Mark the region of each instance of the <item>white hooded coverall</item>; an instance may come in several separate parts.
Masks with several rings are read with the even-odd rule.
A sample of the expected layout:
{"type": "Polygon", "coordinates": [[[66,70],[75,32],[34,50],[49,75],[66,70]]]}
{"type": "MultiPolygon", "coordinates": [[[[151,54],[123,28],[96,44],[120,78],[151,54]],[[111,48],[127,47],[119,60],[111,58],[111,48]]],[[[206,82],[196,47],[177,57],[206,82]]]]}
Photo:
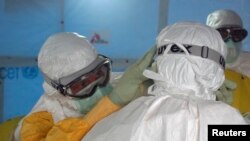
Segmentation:
{"type": "Polygon", "coordinates": [[[162,30],[157,38],[157,44],[158,52],[160,47],[166,45],[167,47],[163,54],[156,56],[155,61],[158,71],[154,72],[148,70],[144,71],[144,75],[154,80],[154,84],[148,89],[148,96],[141,97],[130,103],[119,111],[97,123],[82,141],[206,141],[208,136],[207,132],[209,124],[246,124],[240,113],[235,109],[228,105],[215,100],[214,92],[220,87],[224,80],[224,72],[223,68],[219,63],[212,60],[189,54],[189,50],[184,47],[184,44],[200,46],[206,46],[210,49],[214,50],[225,58],[227,50],[222,39],[217,31],[207,26],[195,23],[184,22],[168,26],[162,30]],[[178,54],[170,54],[168,53],[174,43],[183,51],[186,53],[178,54]]]}

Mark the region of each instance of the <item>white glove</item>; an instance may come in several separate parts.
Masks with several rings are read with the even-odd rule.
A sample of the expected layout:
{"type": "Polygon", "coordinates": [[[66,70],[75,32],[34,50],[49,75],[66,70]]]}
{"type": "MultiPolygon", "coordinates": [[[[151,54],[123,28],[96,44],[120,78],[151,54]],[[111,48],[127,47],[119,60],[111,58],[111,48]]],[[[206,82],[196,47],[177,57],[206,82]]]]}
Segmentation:
{"type": "Polygon", "coordinates": [[[238,85],[234,82],[229,80],[225,80],[223,84],[216,92],[216,100],[224,102],[230,105],[232,104],[233,98],[233,93],[237,86],[238,85]]]}

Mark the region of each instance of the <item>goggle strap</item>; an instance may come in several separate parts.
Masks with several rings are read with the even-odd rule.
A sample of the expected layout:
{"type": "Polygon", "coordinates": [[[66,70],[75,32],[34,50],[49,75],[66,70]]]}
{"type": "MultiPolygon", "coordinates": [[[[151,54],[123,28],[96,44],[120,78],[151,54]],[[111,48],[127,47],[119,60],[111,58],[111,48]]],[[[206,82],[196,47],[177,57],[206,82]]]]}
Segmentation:
{"type": "MultiPolygon", "coordinates": [[[[183,45],[189,53],[190,55],[197,56],[203,58],[212,60],[218,64],[224,69],[225,69],[225,60],[223,56],[218,52],[206,46],[188,45],[185,44],[183,45]]],[[[175,44],[171,45],[173,46],[170,46],[171,48],[168,53],[169,54],[185,54],[185,52],[175,44]]],[[[162,55],[165,50],[166,50],[167,46],[168,45],[164,45],[157,49],[157,55],[162,55]]]]}
{"type": "Polygon", "coordinates": [[[46,75],[44,73],[44,78],[45,82],[46,82],[51,86],[56,89],[57,89],[58,85],[57,83],[52,80],[46,75]]]}
{"type": "Polygon", "coordinates": [[[46,82],[51,86],[57,90],[60,91],[61,94],[65,95],[63,91],[64,91],[65,88],[63,86],[56,82],[52,80],[46,75],[44,73],[44,78],[45,82],[46,82]]]}

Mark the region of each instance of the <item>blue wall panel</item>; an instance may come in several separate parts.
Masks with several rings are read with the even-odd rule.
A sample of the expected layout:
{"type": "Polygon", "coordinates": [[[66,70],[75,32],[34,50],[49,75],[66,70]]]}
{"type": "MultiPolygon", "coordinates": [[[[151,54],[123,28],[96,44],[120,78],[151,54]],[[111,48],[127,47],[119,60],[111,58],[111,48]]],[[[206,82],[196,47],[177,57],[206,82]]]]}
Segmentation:
{"type": "Polygon", "coordinates": [[[99,34],[102,39],[108,42],[107,44],[94,43],[94,45],[97,49],[99,53],[101,53],[110,57],[114,60],[119,59],[135,59],[139,57],[154,44],[157,33],[158,15],[158,0],[128,0],[124,1],[110,0],[86,0],[82,1],[76,0],[66,0],[65,3],[65,28],[64,26],[65,31],[72,31],[79,32],[87,37],[88,37],[90,41],[95,33],[99,34]]]}
{"type": "MultiPolygon", "coordinates": [[[[85,36],[91,40],[95,33],[99,34],[102,40],[107,41],[107,44],[97,42],[93,43],[99,52],[110,57],[115,60],[134,60],[141,56],[154,44],[157,33],[158,17],[158,0],[128,0],[124,1],[110,0],[24,0],[6,0],[0,2],[0,26],[1,24],[0,33],[0,56],[15,57],[15,56],[32,57],[36,57],[43,43],[50,34],[63,31],[70,32],[77,32],[85,36]]],[[[5,68],[1,66],[1,59],[0,62],[0,67],[4,73],[1,79],[4,80],[4,105],[3,107],[4,115],[3,119],[5,120],[18,115],[24,115],[28,113],[43,93],[42,84],[43,78],[40,72],[32,79],[28,79],[24,76],[22,71],[24,67],[15,66],[15,62],[12,62],[12,65],[5,68]],[[12,76],[13,72],[16,76],[12,76]]],[[[118,71],[122,71],[127,67],[122,64],[118,71]]],[[[33,68],[37,68],[35,63],[34,66],[27,66],[33,68]]],[[[24,62],[20,64],[26,64],[24,62]]]]}
{"type": "Polygon", "coordinates": [[[60,22],[61,18],[60,9],[60,0],[1,0],[0,3],[0,26],[1,24],[0,33],[0,56],[37,56],[38,53],[41,46],[47,37],[51,34],[57,32],[61,30],[60,22]]]}
{"type": "Polygon", "coordinates": [[[3,120],[6,120],[10,118],[10,117],[14,117],[18,115],[24,115],[28,113],[35,104],[40,96],[41,95],[43,94],[42,84],[43,80],[42,76],[37,67],[38,66],[27,66],[25,67],[9,67],[1,68],[2,74],[0,79],[3,79],[5,87],[4,92],[4,105],[3,110],[4,114],[3,116],[3,120]]]}

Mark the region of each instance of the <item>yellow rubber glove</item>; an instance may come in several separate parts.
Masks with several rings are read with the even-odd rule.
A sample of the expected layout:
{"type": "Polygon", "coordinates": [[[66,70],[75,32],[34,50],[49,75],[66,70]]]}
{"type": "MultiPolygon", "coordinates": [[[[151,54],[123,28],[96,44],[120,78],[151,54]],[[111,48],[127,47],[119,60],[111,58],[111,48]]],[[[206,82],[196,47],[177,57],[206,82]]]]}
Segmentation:
{"type": "Polygon", "coordinates": [[[41,112],[39,112],[33,113],[25,118],[24,118],[21,129],[20,134],[20,141],[40,141],[44,140],[47,135],[47,134],[54,124],[53,121],[52,115],[49,113],[45,111],[41,112]]]}
{"type": "Polygon", "coordinates": [[[16,126],[17,128],[18,123],[22,117],[18,117],[8,120],[5,122],[1,124],[0,125],[0,140],[3,141],[11,141],[13,140],[13,136],[16,126]]]}
{"type": "Polygon", "coordinates": [[[89,132],[90,126],[83,118],[67,118],[67,119],[60,121],[54,125],[52,129],[49,132],[46,137],[45,141],[80,141],[85,134],[86,134],[88,130],[89,132]]]}
{"type": "Polygon", "coordinates": [[[222,101],[230,105],[232,104],[233,98],[233,93],[236,88],[237,88],[237,84],[232,81],[228,80],[225,80],[223,84],[218,90],[217,92],[216,90],[216,98],[218,101],[222,101]]]}
{"type": "Polygon", "coordinates": [[[101,99],[93,109],[83,118],[68,118],[64,120],[60,121],[54,125],[52,129],[49,132],[47,136],[45,141],[80,141],[91,128],[94,124],[108,115],[119,109],[120,107],[112,103],[109,98],[105,96],[101,99]]]}
{"type": "Polygon", "coordinates": [[[156,47],[154,45],[142,58],[137,61],[131,66],[126,70],[124,74],[113,89],[111,93],[111,94],[108,95],[112,102],[118,105],[123,106],[127,104],[132,100],[140,96],[145,95],[146,92],[148,87],[153,84],[153,81],[143,76],[143,71],[151,66],[153,59],[154,56],[156,51],[156,47]]]}

